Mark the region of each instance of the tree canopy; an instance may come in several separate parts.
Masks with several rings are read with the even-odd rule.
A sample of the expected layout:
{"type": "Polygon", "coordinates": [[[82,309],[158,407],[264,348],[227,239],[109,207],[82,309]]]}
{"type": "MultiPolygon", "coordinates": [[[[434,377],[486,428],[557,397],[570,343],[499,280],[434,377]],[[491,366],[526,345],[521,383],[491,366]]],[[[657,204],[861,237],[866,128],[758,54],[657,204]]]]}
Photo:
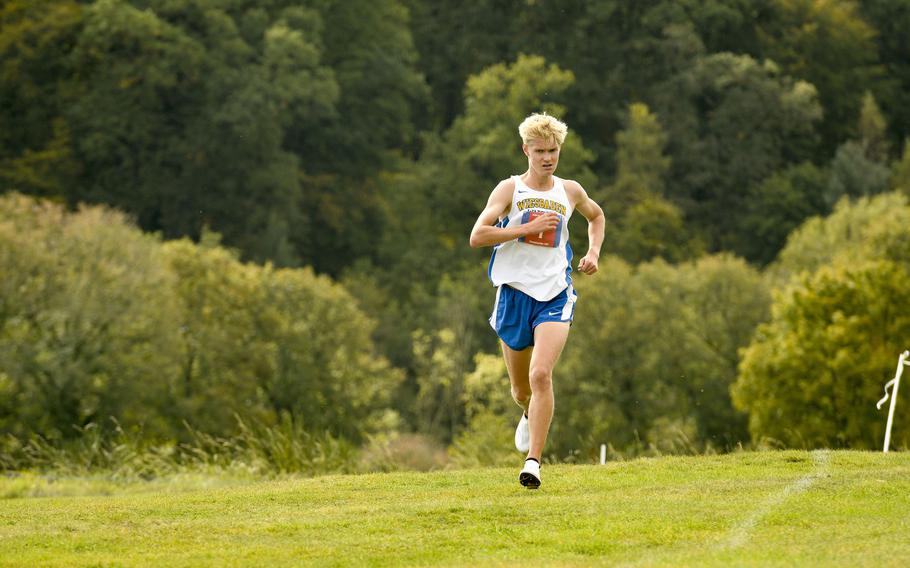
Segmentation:
{"type": "MultiPolygon", "coordinates": [[[[568,122],[558,175],[579,181],[608,217],[600,276],[578,279],[579,311],[556,385],[561,418],[553,427],[553,456],[574,460],[604,442],[621,452],[721,450],[743,442],[873,447],[877,414],[849,406],[880,378],[908,333],[896,306],[905,301],[910,193],[910,56],[906,40],[910,2],[834,0],[568,0],[563,2],[416,0],[7,0],[0,10],[0,435],[66,438],[110,416],[152,438],[178,440],[185,422],[228,436],[240,418],[322,431],[359,443],[383,428],[426,435],[451,446],[454,460],[467,465],[503,459],[493,429],[508,424],[515,409],[493,386],[505,380],[487,319],[493,292],[484,274],[490,251],[469,248],[468,233],[493,186],[527,168],[516,126],[528,113],[545,111],[568,122]]],[[[576,214],[570,226],[574,250],[587,248],[584,221],[576,214]]]]}

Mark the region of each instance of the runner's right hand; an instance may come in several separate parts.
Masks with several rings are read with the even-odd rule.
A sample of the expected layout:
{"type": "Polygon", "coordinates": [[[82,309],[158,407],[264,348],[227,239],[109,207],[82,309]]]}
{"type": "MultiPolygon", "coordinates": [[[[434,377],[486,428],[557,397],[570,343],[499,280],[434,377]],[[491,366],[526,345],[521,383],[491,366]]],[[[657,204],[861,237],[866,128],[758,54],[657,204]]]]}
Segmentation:
{"type": "Polygon", "coordinates": [[[545,213],[526,224],[522,225],[526,235],[543,233],[555,229],[559,223],[559,216],[555,213],[545,213]]]}

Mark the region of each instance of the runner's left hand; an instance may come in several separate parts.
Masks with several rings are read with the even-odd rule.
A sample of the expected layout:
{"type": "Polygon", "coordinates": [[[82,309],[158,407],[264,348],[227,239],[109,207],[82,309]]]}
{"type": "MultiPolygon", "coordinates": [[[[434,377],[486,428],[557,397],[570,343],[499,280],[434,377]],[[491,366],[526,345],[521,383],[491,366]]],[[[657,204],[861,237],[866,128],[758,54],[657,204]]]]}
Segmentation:
{"type": "Polygon", "coordinates": [[[588,275],[592,275],[598,271],[598,257],[596,254],[589,252],[580,261],[578,265],[578,271],[588,275]]]}

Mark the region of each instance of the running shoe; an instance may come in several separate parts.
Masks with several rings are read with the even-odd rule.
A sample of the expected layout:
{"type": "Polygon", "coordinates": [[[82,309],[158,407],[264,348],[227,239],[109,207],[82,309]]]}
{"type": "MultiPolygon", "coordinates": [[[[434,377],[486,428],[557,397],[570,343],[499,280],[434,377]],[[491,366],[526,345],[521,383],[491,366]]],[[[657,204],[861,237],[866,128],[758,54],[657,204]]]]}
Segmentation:
{"type": "Polygon", "coordinates": [[[525,462],[524,466],[519,475],[519,480],[521,484],[529,489],[538,489],[541,483],[540,476],[540,465],[538,461],[532,458],[528,458],[525,462]]]}

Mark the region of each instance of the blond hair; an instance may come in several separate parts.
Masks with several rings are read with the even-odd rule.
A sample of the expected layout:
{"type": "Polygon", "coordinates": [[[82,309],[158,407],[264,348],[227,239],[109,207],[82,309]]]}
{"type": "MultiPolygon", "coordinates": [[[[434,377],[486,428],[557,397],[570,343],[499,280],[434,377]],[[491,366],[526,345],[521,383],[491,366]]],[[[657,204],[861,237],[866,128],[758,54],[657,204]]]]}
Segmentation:
{"type": "Polygon", "coordinates": [[[548,142],[554,142],[559,145],[563,144],[568,130],[567,125],[556,118],[545,113],[533,113],[523,120],[518,129],[520,135],[524,144],[528,144],[533,140],[538,140],[548,142]]]}

